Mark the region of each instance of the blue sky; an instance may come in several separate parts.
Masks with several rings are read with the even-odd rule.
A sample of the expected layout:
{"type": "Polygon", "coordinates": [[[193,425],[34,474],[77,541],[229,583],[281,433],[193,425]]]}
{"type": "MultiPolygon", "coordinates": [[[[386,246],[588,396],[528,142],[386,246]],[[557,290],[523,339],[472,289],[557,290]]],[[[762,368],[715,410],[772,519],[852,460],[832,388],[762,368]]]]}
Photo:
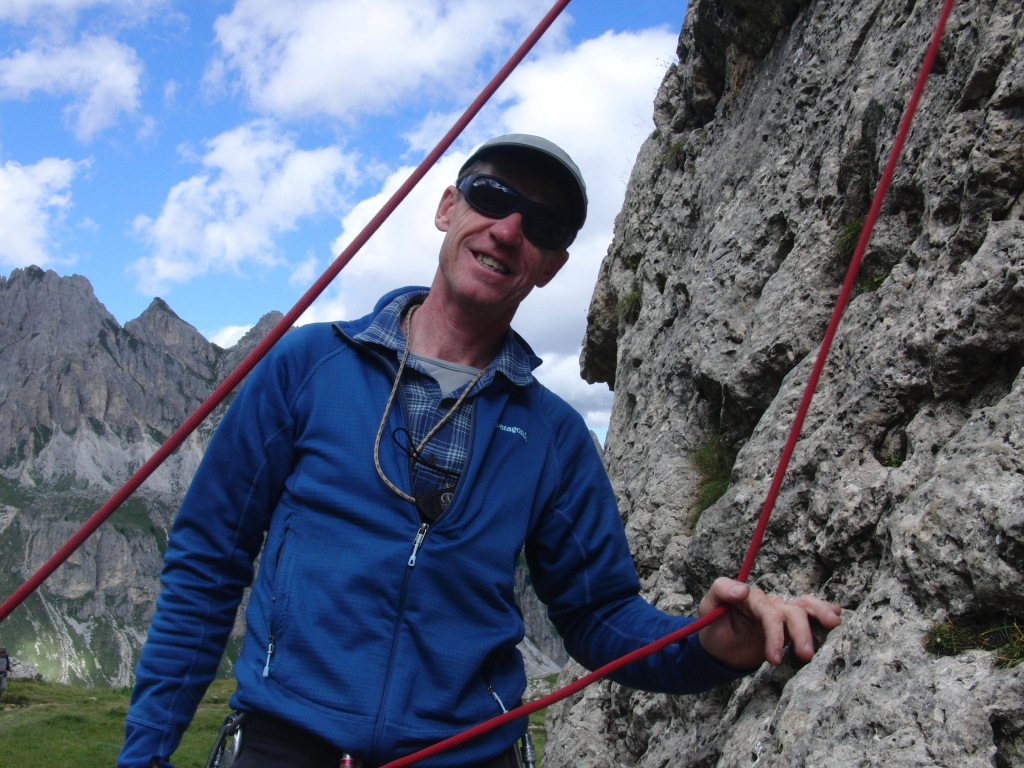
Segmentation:
{"type": "MultiPolygon", "coordinates": [[[[3,0],[0,17],[0,274],[31,264],[90,279],[98,298],[123,325],[158,296],[209,338],[227,347],[268,310],[288,311],[433,146],[551,6],[552,0],[107,0],[3,0]]],[[[578,359],[589,299],[638,148],[652,129],[653,98],[665,71],[673,63],[686,3],[663,0],[575,0],[467,131],[311,309],[303,321],[358,317],[392,286],[429,283],[441,239],[431,220],[438,197],[473,147],[492,135],[508,132],[542,133],[567,148],[585,173],[592,202],[589,221],[572,248],[570,262],[553,283],[529,296],[514,324],[546,362],[537,376],[577,407],[600,434],[606,425],[612,396],[604,385],[589,386],[579,379],[578,359]]]]}

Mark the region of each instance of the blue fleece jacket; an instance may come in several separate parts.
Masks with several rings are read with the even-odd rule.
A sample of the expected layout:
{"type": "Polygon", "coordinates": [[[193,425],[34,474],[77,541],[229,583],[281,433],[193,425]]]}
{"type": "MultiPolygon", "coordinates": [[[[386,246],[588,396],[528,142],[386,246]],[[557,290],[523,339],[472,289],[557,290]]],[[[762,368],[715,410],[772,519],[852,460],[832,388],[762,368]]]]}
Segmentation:
{"type": "MultiPolygon", "coordinates": [[[[232,706],[262,711],[300,726],[374,764],[382,764],[442,740],[501,713],[494,695],[510,707],[519,701],[527,682],[517,645],[525,629],[513,592],[515,565],[524,546],[534,585],[572,656],[592,669],[674,631],[690,620],[661,613],[638,596],[639,585],[607,476],[588,430],[575,410],[534,380],[522,387],[497,374],[475,397],[471,449],[454,500],[443,516],[426,529],[414,508],[386,487],[374,469],[374,440],[395,373],[394,359],[352,338],[372,322],[373,315],[349,323],[306,325],[287,334],[243,384],[207,451],[173,526],[162,575],[163,587],[139,664],[118,768],[148,768],[155,756],[166,766],[219,664],[244,589],[256,575],[246,614],[247,628],[236,670],[238,685],[232,706]]],[[[713,662],[693,638],[623,670],[616,679],[632,687],[675,693],[698,692],[736,677],[713,662]]],[[[426,768],[477,763],[505,750],[526,727],[520,720],[421,764],[426,768]]],[[[379,457],[387,477],[409,490],[409,459],[391,440],[383,440],[379,457]]],[[[405,425],[401,402],[391,409],[386,434],[405,425]]],[[[399,293],[383,297],[374,314],[399,293]]]]}

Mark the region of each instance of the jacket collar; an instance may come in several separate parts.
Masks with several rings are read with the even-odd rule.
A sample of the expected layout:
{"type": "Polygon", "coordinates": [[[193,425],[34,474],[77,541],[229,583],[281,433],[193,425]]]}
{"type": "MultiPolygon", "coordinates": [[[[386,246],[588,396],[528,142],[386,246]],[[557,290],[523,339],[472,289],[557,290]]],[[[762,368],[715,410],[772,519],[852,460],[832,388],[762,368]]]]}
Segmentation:
{"type": "MultiPolygon", "coordinates": [[[[334,325],[339,331],[348,333],[355,341],[383,347],[399,357],[404,349],[405,339],[401,327],[401,319],[407,307],[424,299],[428,291],[426,287],[406,287],[389,292],[378,301],[371,315],[350,323],[338,323],[334,325]]],[[[485,387],[500,373],[511,383],[518,386],[527,386],[534,381],[532,371],[543,362],[516,332],[509,329],[501,349],[478,384],[479,389],[485,387]]]]}

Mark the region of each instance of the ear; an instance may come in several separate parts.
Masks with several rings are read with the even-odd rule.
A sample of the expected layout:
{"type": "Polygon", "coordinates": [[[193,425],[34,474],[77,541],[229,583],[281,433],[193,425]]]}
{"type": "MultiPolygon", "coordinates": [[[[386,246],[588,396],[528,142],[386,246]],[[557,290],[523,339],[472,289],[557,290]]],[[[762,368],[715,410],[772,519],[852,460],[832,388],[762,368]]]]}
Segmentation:
{"type": "Polygon", "coordinates": [[[435,227],[442,232],[447,232],[449,228],[451,220],[451,212],[459,198],[460,194],[455,186],[449,186],[445,190],[441,198],[435,213],[435,227]]]}
{"type": "Polygon", "coordinates": [[[536,287],[542,287],[548,284],[557,274],[566,263],[569,257],[568,251],[549,252],[547,254],[547,260],[536,283],[536,287]]]}

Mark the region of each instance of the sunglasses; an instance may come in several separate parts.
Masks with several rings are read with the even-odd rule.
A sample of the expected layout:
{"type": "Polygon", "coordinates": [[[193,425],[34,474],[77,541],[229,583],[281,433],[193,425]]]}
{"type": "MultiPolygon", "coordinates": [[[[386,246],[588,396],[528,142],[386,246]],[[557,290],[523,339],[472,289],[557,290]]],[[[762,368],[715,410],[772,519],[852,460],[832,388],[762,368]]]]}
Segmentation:
{"type": "Polygon", "coordinates": [[[501,179],[485,174],[471,174],[458,182],[457,188],[471,207],[489,218],[502,219],[514,213],[522,214],[522,232],[528,240],[539,248],[555,251],[565,250],[572,242],[576,233],[572,227],[564,223],[563,218],[550,207],[531,201],[501,179]]]}

